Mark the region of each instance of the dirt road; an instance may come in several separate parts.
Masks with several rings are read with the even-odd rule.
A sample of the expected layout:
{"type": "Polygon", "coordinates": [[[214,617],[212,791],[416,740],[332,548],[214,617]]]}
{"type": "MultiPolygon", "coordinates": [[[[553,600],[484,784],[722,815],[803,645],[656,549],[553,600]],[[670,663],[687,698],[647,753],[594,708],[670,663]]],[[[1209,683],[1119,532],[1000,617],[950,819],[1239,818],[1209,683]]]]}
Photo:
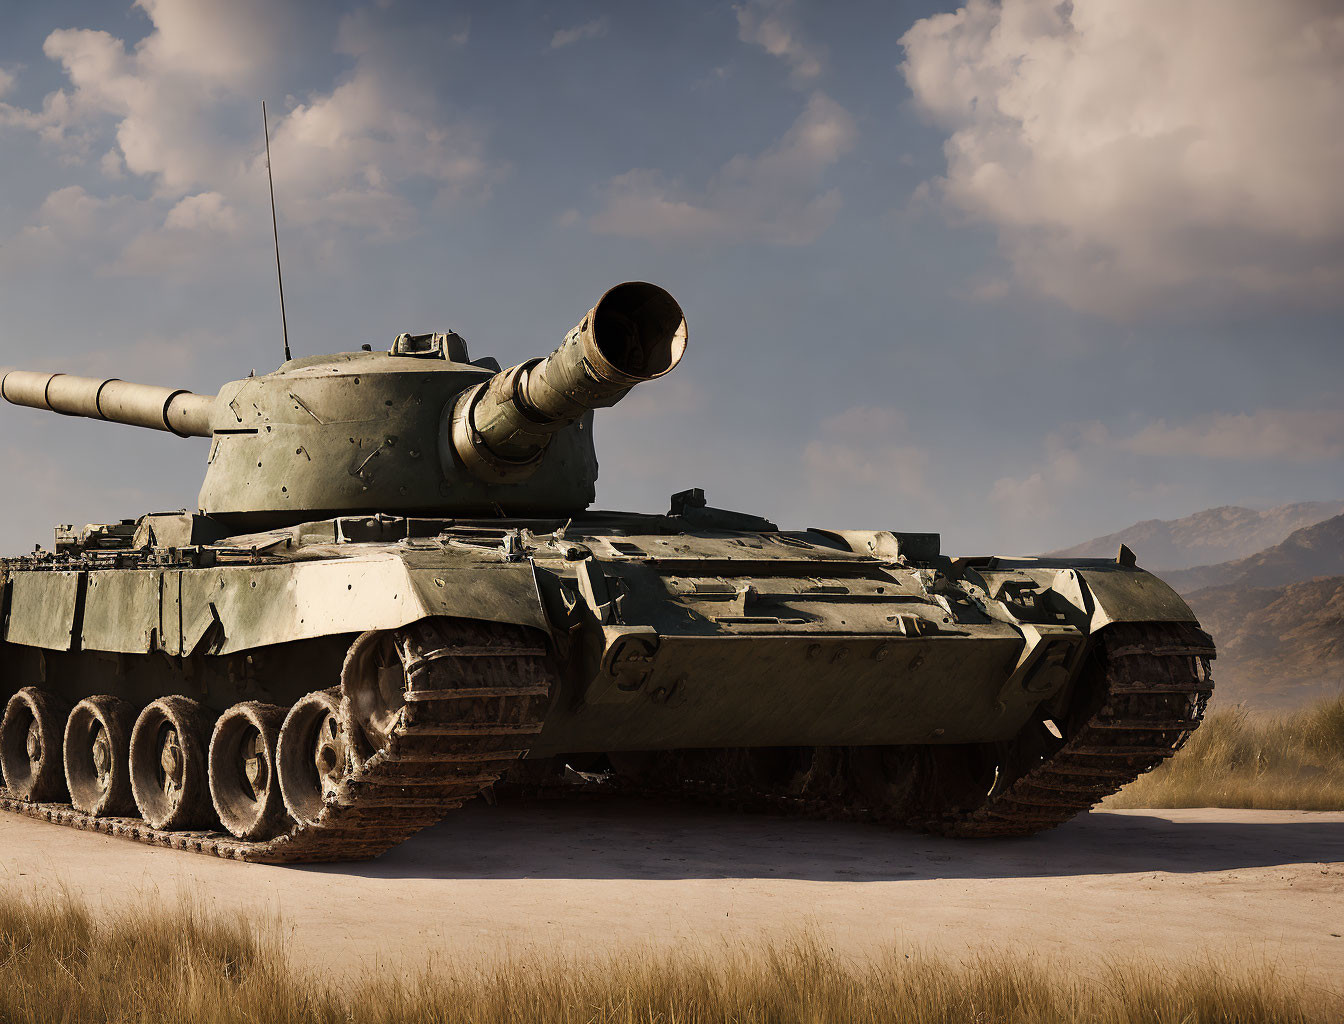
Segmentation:
{"type": "Polygon", "coordinates": [[[777,936],[808,926],[838,947],[859,954],[899,942],[961,953],[972,947],[1031,950],[1093,965],[1114,954],[1263,957],[1329,982],[1344,959],[1344,813],[1178,810],[1093,813],[1038,838],[984,842],[944,840],[872,826],[813,822],[623,801],[592,804],[467,808],[372,864],[292,868],[248,865],[157,849],[0,813],[0,884],[67,890],[101,904],[187,894],[213,906],[281,918],[289,948],[299,962],[339,971],[352,964],[410,971],[438,958],[547,946],[575,953],[777,936]]]}

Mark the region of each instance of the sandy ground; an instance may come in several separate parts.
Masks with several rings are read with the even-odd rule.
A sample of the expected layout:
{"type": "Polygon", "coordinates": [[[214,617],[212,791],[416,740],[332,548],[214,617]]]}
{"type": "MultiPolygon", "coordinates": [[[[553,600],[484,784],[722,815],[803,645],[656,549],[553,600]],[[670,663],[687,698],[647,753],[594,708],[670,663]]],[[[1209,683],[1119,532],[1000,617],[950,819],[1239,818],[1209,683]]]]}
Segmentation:
{"type": "Polygon", "coordinates": [[[740,815],[705,808],[614,802],[519,807],[472,805],[371,864],[291,868],[249,865],[154,848],[0,813],[0,884],[70,892],[103,904],[186,895],[221,909],[241,908],[271,921],[278,915],[289,949],[300,963],[341,972],[353,965],[410,972],[436,960],[545,946],[573,953],[780,936],[808,927],[844,951],[862,955],[898,943],[955,952],[986,948],[1036,951],[1085,965],[1134,954],[1265,958],[1329,984],[1338,982],[1344,956],[1344,814],[1206,809],[1092,813],[1042,837],[990,842],[944,840],[872,826],[740,815]]]}

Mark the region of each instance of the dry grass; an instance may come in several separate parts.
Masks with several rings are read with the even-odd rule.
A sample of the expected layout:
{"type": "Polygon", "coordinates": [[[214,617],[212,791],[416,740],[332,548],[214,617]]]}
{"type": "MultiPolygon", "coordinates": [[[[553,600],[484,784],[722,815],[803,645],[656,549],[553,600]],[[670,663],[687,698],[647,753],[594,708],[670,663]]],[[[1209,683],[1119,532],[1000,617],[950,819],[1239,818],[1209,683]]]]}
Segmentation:
{"type": "Polygon", "coordinates": [[[1344,1000],[1266,966],[1138,963],[1100,965],[1089,979],[1038,958],[1002,954],[963,961],[897,953],[874,961],[850,962],[808,937],[757,951],[634,953],[604,959],[514,958],[450,973],[427,973],[408,983],[368,978],[340,988],[294,973],[272,933],[257,933],[242,921],[211,918],[188,906],[174,912],[144,909],[97,926],[88,911],[66,897],[43,902],[0,892],[0,1022],[25,1022],[309,1022],[529,1022],[665,1024],[840,1021],[993,1024],[1075,1021],[1096,1024],[1172,1024],[1339,1021],[1344,1000]]]}
{"type": "Polygon", "coordinates": [[[1213,711],[1177,755],[1105,802],[1104,807],[1221,807],[1316,810],[1344,810],[1344,694],[1288,715],[1255,714],[1240,706],[1213,711]]]}

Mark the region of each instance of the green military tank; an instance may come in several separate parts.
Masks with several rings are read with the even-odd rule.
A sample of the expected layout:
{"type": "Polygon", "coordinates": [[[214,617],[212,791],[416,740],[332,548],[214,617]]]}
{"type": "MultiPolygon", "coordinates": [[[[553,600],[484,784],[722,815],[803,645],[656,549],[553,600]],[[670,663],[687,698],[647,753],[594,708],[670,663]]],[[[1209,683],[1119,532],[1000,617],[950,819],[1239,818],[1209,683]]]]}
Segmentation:
{"type": "Polygon", "coordinates": [[[967,838],[1029,834],[1065,821],[1174,753],[1197,725],[1211,691],[1212,644],[1180,597],[1122,550],[1114,561],[945,556],[936,534],[885,529],[780,529],[762,517],[710,507],[698,488],[673,494],[667,514],[590,511],[597,473],[592,413],[675,368],[688,345],[683,310],[664,289],[637,281],[611,288],[551,354],[502,371],[492,359],[471,360],[458,334],[399,335],[390,348],[290,360],[273,373],[230,382],[215,397],[112,380],[10,371],[0,390],[14,404],[210,439],[199,509],[57,531],[53,550],[0,560],[3,612],[0,806],[60,824],[248,861],[295,862],[371,858],[496,785],[563,792],[566,778],[621,792],[703,796],[799,813],[893,822],[967,838]]]}

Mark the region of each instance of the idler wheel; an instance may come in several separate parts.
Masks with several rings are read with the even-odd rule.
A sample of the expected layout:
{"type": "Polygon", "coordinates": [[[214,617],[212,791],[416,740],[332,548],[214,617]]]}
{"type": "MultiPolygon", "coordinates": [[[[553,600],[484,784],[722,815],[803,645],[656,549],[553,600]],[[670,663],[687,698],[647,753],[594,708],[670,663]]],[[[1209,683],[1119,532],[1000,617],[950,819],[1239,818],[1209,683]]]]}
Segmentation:
{"type": "Polygon", "coordinates": [[[129,748],[136,717],[134,706],[116,696],[100,695],[86,698],[78,703],[67,719],[64,735],[64,769],[72,804],[76,809],[95,816],[134,816],[136,809],[130,775],[129,748]]]}
{"type": "Polygon", "coordinates": [[[271,838],[285,830],[289,822],[276,770],[276,749],[286,712],[284,708],[257,702],[245,702],[230,708],[216,722],[209,748],[209,783],[214,806],[223,825],[236,837],[246,840],[262,840],[271,838]]]}
{"type": "Polygon", "coordinates": [[[214,717],[203,705],[182,695],[159,698],[144,709],[135,723],[130,742],[130,773],[135,802],[145,822],[156,829],[169,830],[205,829],[213,825],[213,808],[210,796],[207,745],[214,717]]]}
{"type": "Polygon", "coordinates": [[[67,793],[62,757],[62,736],[69,705],[48,692],[32,687],[24,687],[9,699],[0,726],[0,764],[5,784],[12,796],[37,803],[66,801],[67,793]]]}
{"type": "Polygon", "coordinates": [[[291,708],[281,728],[276,757],[280,788],[287,811],[301,826],[315,823],[327,802],[334,797],[349,771],[349,753],[340,713],[340,690],[311,692],[291,708]]]}

